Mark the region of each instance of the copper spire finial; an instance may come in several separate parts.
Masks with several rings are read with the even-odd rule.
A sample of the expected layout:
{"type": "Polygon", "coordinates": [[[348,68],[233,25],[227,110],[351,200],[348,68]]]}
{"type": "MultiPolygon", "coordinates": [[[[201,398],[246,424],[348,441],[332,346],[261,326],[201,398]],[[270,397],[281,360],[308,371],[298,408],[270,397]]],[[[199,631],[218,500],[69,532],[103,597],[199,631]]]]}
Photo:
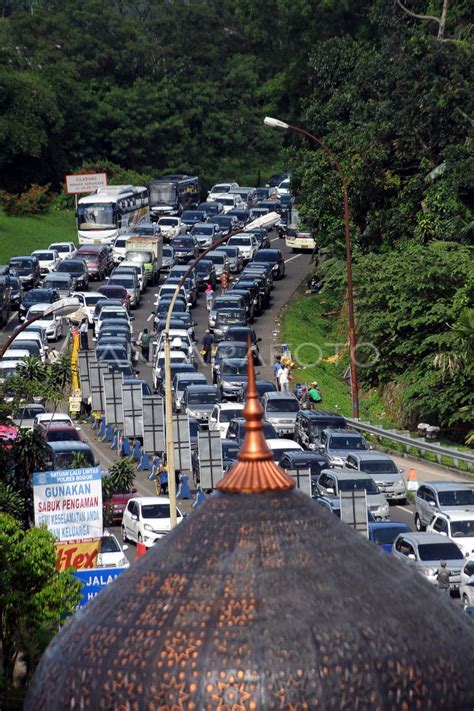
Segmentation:
{"type": "Polygon", "coordinates": [[[266,491],[287,490],[294,488],[294,482],[273,460],[273,454],[263,435],[263,426],[262,421],[264,412],[258,396],[250,337],[248,343],[248,377],[246,402],[243,412],[245,420],[246,435],[241,449],[238,455],[238,462],[217,485],[217,489],[222,492],[257,493],[266,491]]]}

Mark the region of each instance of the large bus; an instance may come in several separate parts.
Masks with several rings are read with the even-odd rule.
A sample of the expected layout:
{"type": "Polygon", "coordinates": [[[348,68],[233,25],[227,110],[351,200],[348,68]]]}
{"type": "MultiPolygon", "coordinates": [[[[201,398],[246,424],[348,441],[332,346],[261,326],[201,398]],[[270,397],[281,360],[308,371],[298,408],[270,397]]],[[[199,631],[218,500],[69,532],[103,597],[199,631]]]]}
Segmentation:
{"type": "Polygon", "coordinates": [[[133,228],[141,219],[149,217],[149,204],[147,187],[142,186],[120,185],[100,188],[95,192],[79,199],[77,206],[76,216],[79,244],[111,244],[118,234],[133,228]]]}
{"type": "Polygon", "coordinates": [[[154,219],[159,219],[160,216],[171,215],[180,215],[183,210],[193,209],[197,207],[200,201],[200,191],[199,178],[183,174],[177,174],[175,175],[166,175],[151,182],[148,187],[149,193],[150,210],[154,219]]]}

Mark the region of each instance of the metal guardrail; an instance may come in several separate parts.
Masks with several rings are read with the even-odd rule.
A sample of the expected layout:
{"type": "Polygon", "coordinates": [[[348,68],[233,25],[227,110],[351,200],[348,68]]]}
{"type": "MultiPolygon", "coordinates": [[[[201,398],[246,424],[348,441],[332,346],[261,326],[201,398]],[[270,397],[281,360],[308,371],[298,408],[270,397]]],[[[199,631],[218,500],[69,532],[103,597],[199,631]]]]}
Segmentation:
{"type": "Polygon", "coordinates": [[[458,467],[460,460],[470,466],[474,466],[474,455],[454,449],[442,446],[434,442],[428,442],[423,438],[416,438],[409,435],[404,435],[393,429],[388,429],[362,422],[346,417],[347,422],[355,429],[380,437],[400,443],[406,448],[418,449],[421,452],[432,452],[440,463],[443,456],[448,457],[452,460],[455,467],[458,467]]]}

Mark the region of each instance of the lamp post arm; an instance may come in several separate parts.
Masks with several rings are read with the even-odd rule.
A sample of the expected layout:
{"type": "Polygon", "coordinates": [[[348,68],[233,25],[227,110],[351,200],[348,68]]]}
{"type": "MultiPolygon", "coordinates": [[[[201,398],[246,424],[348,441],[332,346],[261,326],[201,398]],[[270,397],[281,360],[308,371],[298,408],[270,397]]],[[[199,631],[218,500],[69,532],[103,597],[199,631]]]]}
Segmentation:
{"type": "Polygon", "coordinates": [[[5,344],[0,348],[0,359],[2,358],[9,347],[16,337],[25,329],[30,325],[36,321],[41,319],[44,315],[40,313],[25,321],[19,325],[7,340],[5,344]]]}

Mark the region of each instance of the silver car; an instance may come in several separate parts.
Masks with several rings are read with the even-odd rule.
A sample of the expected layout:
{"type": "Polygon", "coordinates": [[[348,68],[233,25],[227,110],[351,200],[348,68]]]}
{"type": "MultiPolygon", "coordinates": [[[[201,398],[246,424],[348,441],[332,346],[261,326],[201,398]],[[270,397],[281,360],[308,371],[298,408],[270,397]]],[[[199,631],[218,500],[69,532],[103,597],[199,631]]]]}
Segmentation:
{"type": "Polygon", "coordinates": [[[330,466],[337,467],[345,467],[347,458],[351,453],[369,450],[369,446],[363,436],[353,430],[326,429],[321,432],[320,441],[316,449],[327,458],[330,466]]]}
{"type": "Polygon", "coordinates": [[[181,409],[182,400],[186,388],[191,385],[208,385],[206,377],[203,373],[194,372],[196,373],[177,373],[173,380],[172,386],[174,407],[178,413],[181,409]]]}
{"type": "Polygon", "coordinates": [[[348,455],[346,461],[346,467],[352,469],[364,472],[372,476],[380,490],[386,497],[389,500],[397,501],[399,503],[405,503],[407,495],[406,486],[402,474],[404,469],[399,469],[391,458],[387,455],[383,453],[368,451],[362,452],[353,452],[348,455]]]}
{"type": "Polygon", "coordinates": [[[445,560],[448,568],[451,572],[450,583],[451,590],[459,590],[461,570],[465,562],[465,558],[461,550],[454,541],[436,533],[429,533],[412,532],[399,534],[392,545],[392,552],[394,556],[412,566],[432,584],[437,584],[437,572],[441,561],[445,560]]]}
{"type": "Polygon", "coordinates": [[[366,491],[368,509],[376,520],[389,520],[389,505],[385,497],[380,491],[372,477],[363,472],[357,472],[353,470],[345,469],[323,469],[318,478],[316,484],[320,495],[325,496],[339,496],[341,491],[366,491]]]}
{"type": "Polygon", "coordinates": [[[417,531],[424,531],[426,527],[431,521],[435,513],[439,512],[448,513],[452,511],[474,511],[474,485],[460,482],[450,481],[440,482],[436,481],[420,483],[415,495],[415,518],[414,520],[417,531]]]}
{"type": "Polygon", "coordinates": [[[291,393],[281,392],[267,392],[262,396],[261,401],[264,411],[264,417],[273,425],[280,436],[294,435],[295,429],[296,418],[299,408],[299,403],[295,395],[291,393]]]}

